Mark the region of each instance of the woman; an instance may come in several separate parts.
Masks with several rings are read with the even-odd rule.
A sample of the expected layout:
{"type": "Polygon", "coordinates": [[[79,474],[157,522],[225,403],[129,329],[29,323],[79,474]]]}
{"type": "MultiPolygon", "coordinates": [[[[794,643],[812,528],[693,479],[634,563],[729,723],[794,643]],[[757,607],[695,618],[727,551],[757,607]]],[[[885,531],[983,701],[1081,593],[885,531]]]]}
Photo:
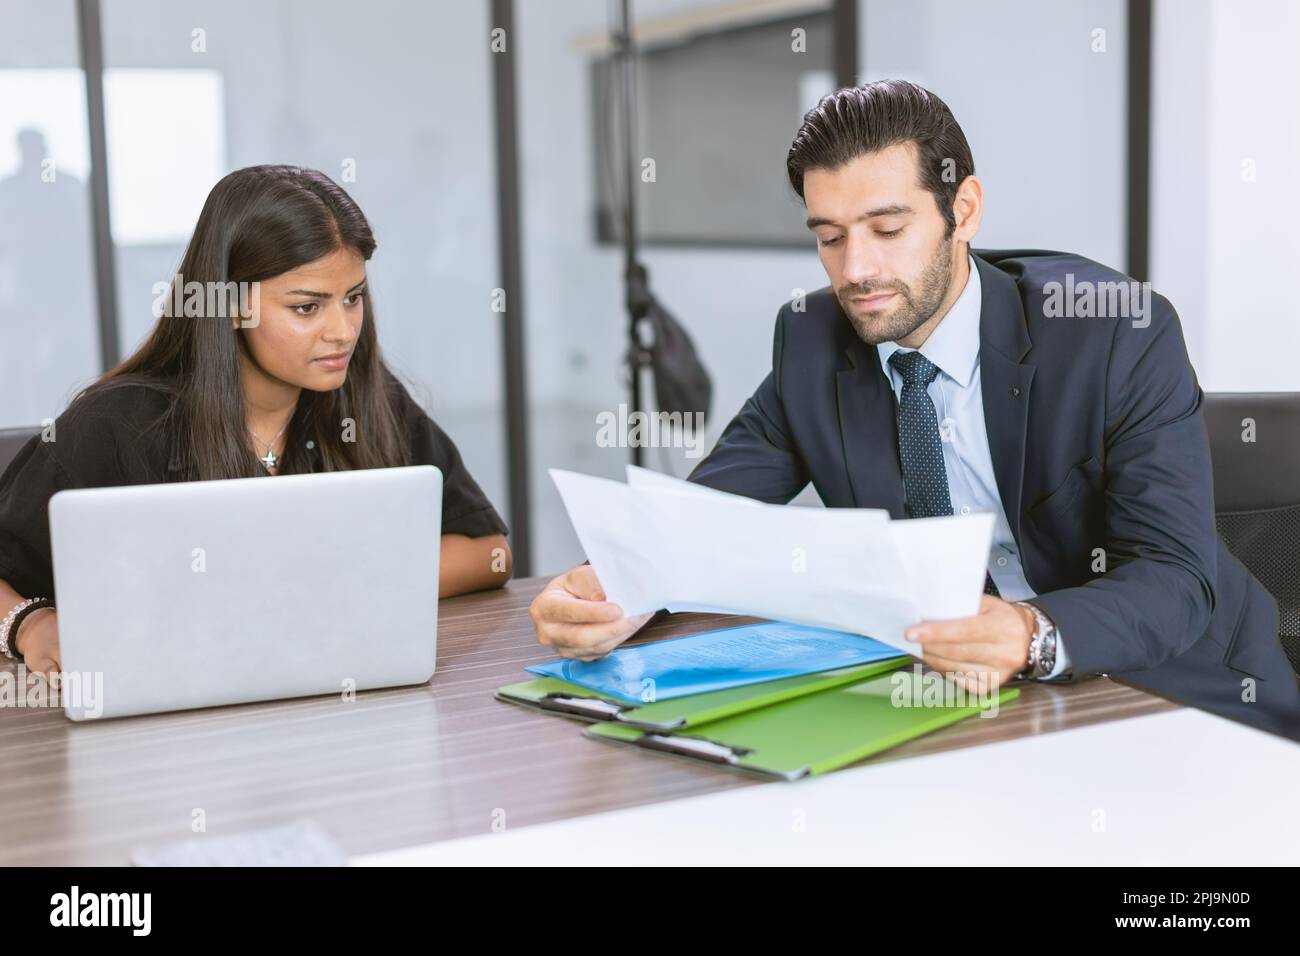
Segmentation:
{"type": "Polygon", "coordinates": [[[141,348],[80,393],[47,431],[26,444],[0,479],[0,648],[43,674],[60,669],[47,514],[48,498],[61,489],[433,464],[444,473],[439,594],[445,596],[502,585],[509,576],[510,558],[505,525],[465,468],[454,444],[412,399],[382,361],[367,289],[366,264],[377,245],[364,215],[344,190],[320,172],[290,166],[256,166],[223,177],[210,193],[172,286],[156,302],[163,315],[141,348]]]}

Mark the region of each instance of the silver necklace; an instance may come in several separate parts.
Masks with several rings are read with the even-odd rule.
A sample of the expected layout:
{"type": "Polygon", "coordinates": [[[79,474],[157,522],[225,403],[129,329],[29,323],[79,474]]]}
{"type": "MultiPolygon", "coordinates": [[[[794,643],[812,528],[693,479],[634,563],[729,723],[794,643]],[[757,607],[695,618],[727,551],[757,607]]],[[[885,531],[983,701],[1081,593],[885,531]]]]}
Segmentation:
{"type": "Polygon", "coordinates": [[[266,445],[266,454],[259,459],[263,464],[268,472],[277,466],[279,460],[273,452],[273,445],[284,433],[292,419],[292,415],[290,418],[272,440],[269,444],[263,440],[249,426],[249,431],[259,443],[266,445]]]}

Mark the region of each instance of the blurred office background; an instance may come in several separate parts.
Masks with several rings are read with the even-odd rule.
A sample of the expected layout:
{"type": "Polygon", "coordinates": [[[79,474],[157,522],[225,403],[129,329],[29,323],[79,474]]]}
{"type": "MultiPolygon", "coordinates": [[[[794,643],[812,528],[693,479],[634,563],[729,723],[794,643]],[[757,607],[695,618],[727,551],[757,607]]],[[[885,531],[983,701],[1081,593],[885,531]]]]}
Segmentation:
{"type": "MultiPolygon", "coordinates": [[[[266,162],[313,165],[343,183],[370,217],[380,245],[369,271],[385,354],[459,446],[474,474],[514,527],[519,570],[551,574],[582,559],[546,469],[557,467],[618,477],[630,451],[597,445],[597,416],[629,401],[618,202],[623,186],[610,32],[618,6],[606,0],[374,0],[364,6],[329,0],[0,0],[0,428],[55,418],[75,391],[137,346],[152,325],[153,285],[171,278],[208,189],[229,169],[266,162]],[[506,23],[505,51],[493,52],[493,28],[506,23]],[[506,288],[506,313],[494,310],[495,289],[506,288]]],[[[656,295],[688,329],[715,384],[705,450],[768,370],[773,319],[783,301],[826,282],[784,175],[784,154],[805,110],[838,84],[894,76],[918,81],[946,99],[969,137],[988,203],[978,246],[1069,249],[1148,279],[1179,308],[1191,356],[1206,390],[1300,390],[1300,333],[1289,283],[1300,258],[1293,165],[1300,152],[1300,7],[1289,0],[717,0],[633,0],[638,56],[637,157],[654,159],[654,182],[635,184],[643,256],[656,295]]],[[[648,449],[646,465],[684,476],[695,463],[682,448],[648,449]]]]}

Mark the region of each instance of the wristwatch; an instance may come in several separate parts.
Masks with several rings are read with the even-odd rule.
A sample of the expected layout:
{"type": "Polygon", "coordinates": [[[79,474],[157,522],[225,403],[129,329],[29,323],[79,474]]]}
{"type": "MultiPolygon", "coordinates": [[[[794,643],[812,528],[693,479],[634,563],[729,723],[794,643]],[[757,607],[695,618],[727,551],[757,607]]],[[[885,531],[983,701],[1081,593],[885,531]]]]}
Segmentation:
{"type": "Polygon", "coordinates": [[[1054,670],[1056,662],[1058,633],[1056,626],[1049,616],[1036,605],[1028,601],[1013,602],[1030,610],[1035,620],[1035,633],[1031,639],[1028,660],[1025,670],[1018,674],[1018,678],[1041,679],[1046,677],[1054,670]]]}

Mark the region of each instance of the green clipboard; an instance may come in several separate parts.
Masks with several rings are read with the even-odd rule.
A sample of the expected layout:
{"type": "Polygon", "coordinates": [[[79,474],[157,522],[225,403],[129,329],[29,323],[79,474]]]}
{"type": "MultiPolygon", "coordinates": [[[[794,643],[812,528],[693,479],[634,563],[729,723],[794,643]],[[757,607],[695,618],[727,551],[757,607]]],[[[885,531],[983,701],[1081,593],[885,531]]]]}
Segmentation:
{"type": "Polygon", "coordinates": [[[677,730],[841,685],[860,681],[896,669],[912,659],[909,655],[869,663],[643,704],[635,704],[600,695],[586,687],[554,678],[539,678],[498,688],[496,696],[499,700],[534,707],[543,711],[586,721],[614,722],[643,730],[677,730]]]}
{"type": "MultiPolygon", "coordinates": [[[[933,681],[944,681],[938,674],[917,674],[913,668],[820,690],[813,693],[702,723],[693,723],[689,730],[650,730],[612,721],[590,726],[584,733],[594,739],[624,743],[746,770],[769,777],[793,780],[834,770],[987,710],[993,712],[993,699],[980,703],[972,694],[964,701],[936,702],[933,681]]],[[[1015,687],[999,690],[995,699],[998,707],[1020,696],[1015,687]]]]}

